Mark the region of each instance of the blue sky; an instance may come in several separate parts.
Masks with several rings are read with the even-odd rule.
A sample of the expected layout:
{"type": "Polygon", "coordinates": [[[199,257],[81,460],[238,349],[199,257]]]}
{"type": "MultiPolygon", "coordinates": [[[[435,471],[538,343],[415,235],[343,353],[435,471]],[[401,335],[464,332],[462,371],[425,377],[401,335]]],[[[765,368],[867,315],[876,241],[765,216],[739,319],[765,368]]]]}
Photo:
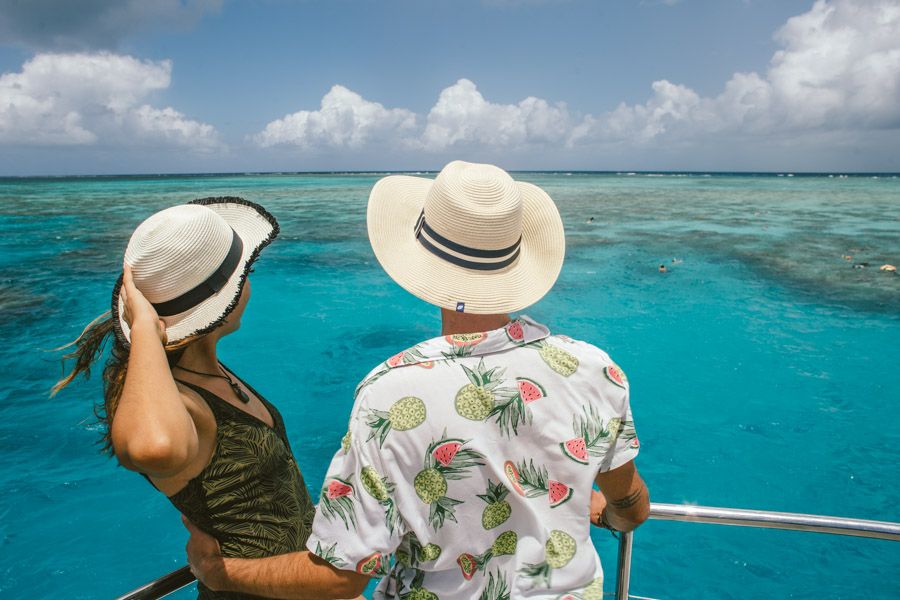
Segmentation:
{"type": "Polygon", "coordinates": [[[493,162],[509,169],[900,171],[900,0],[257,0],[84,0],[0,0],[0,175],[372,169],[437,169],[453,158],[493,162]]]}

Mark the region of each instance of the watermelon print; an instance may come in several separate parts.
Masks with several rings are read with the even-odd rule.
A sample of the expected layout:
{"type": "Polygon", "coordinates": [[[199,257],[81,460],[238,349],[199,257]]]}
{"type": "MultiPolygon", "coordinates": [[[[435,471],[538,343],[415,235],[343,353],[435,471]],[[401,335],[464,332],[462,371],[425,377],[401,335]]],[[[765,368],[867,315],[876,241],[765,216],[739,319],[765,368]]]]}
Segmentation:
{"type": "Polygon", "coordinates": [[[527,378],[517,378],[517,386],[521,397],[524,403],[528,404],[536,400],[546,397],[546,393],[543,387],[535,381],[527,378]]]}
{"type": "Polygon", "coordinates": [[[517,319],[507,324],[504,330],[509,340],[516,344],[520,344],[524,342],[524,329],[522,321],[517,319]]]}
{"type": "Polygon", "coordinates": [[[590,489],[597,471],[617,467],[637,455],[639,444],[630,412],[627,377],[605,353],[589,344],[556,335],[524,316],[484,333],[437,336],[386,357],[360,384],[347,429],[324,482],[308,548],[334,566],[381,578],[373,596],[406,600],[511,600],[515,597],[538,597],[550,600],[602,600],[602,573],[585,519],[590,489]]]}
{"type": "Polygon", "coordinates": [[[552,480],[548,480],[548,495],[551,507],[551,508],[555,508],[568,501],[573,496],[573,490],[568,486],[560,482],[552,480]]]}
{"type": "Polygon", "coordinates": [[[627,378],[622,370],[617,365],[609,365],[604,368],[604,373],[609,381],[621,388],[625,389],[627,385],[627,378]]]}
{"type": "Polygon", "coordinates": [[[464,442],[461,440],[451,440],[438,445],[432,452],[432,456],[442,467],[448,467],[451,463],[464,442]]]}
{"type": "Polygon", "coordinates": [[[569,486],[561,482],[549,479],[546,466],[535,467],[533,458],[526,463],[524,460],[514,466],[507,462],[506,471],[508,477],[516,476],[519,489],[523,491],[519,493],[527,498],[533,498],[547,494],[551,509],[566,503],[572,496],[573,492],[569,486]]]}
{"type": "Polygon", "coordinates": [[[561,447],[565,456],[570,459],[581,464],[589,464],[588,456],[589,456],[585,439],[582,437],[578,437],[559,444],[561,447]]]}
{"type": "Polygon", "coordinates": [[[448,480],[461,480],[470,476],[470,470],[478,466],[484,466],[484,456],[476,451],[460,447],[466,444],[468,440],[447,439],[445,430],[442,438],[429,446],[422,470],[415,477],[413,483],[416,494],[429,508],[428,520],[435,531],[443,527],[446,519],[456,522],[455,506],[463,503],[463,501],[448,497],[448,480]],[[439,455],[444,459],[450,456],[446,465],[438,461],[434,454],[438,449],[446,446],[449,443],[460,445],[452,450],[452,457],[447,450],[439,455]]]}
{"type": "Polygon", "coordinates": [[[531,411],[526,405],[527,403],[522,393],[524,388],[528,396],[533,401],[545,396],[543,389],[531,379],[518,378],[515,393],[504,400],[495,404],[489,413],[488,417],[495,416],[497,424],[503,434],[510,438],[518,434],[518,427],[526,424],[531,425],[533,418],[531,411]]]}
{"type": "Polygon", "coordinates": [[[593,406],[582,407],[582,414],[573,416],[573,429],[577,437],[571,439],[560,444],[564,456],[581,464],[589,464],[589,457],[603,457],[611,448],[620,431],[621,423],[620,418],[614,417],[604,423],[601,416],[593,406]]]}
{"type": "Polygon", "coordinates": [[[353,500],[354,489],[348,482],[336,477],[326,479],[326,484],[323,488],[320,500],[320,507],[324,516],[329,520],[340,518],[348,531],[352,523],[355,528],[356,522],[353,500]]]}

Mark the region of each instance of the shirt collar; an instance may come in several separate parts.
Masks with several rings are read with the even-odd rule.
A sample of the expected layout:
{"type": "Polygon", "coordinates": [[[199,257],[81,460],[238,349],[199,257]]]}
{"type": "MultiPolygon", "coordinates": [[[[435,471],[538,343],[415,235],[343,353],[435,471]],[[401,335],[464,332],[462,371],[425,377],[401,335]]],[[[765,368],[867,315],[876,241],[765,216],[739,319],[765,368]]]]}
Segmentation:
{"type": "Polygon", "coordinates": [[[478,356],[501,352],[546,338],[551,334],[548,328],[525,315],[521,315],[503,327],[485,332],[439,336],[420,343],[388,360],[400,365],[424,363],[441,360],[452,360],[459,357],[478,356]]]}

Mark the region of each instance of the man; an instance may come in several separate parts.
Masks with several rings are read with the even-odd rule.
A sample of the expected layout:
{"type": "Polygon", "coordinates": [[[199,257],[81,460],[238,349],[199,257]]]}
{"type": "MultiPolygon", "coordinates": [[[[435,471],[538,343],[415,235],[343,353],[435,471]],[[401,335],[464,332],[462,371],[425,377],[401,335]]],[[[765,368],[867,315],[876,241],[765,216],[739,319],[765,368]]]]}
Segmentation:
{"type": "Polygon", "coordinates": [[[399,285],[442,310],[442,334],[389,358],[359,385],[348,431],[329,468],[308,547],[311,551],[258,560],[221,559],[212,540],[194,532],[188,548],[190,561],[199,577],[212,587],[276,597],[322,598],[360,594],[368,576],[382,576],[374,597],[410,600],[556,598],[569,592],[585,599],[602,597],[602,569],[589,535],[588,512],[597,525],[620,531],[631,531],[649,516],[649,494],[632,461],[640,449],[631,416],[628,380],[606,353],[586,343],[550,333],[547,327],[524,316],[514,319],[507,314],[537,302],[554,284],[562,265],[565,245],[562,221],[550,197],[535,185],[517,182],[499,168],[456,161],[446,166],[435,180],[404,176],[385,177],[372,188],[368,210],[369,238],[380,264],[399,285]],[[603,494],[591,492],[595,481],[603,494]]]}

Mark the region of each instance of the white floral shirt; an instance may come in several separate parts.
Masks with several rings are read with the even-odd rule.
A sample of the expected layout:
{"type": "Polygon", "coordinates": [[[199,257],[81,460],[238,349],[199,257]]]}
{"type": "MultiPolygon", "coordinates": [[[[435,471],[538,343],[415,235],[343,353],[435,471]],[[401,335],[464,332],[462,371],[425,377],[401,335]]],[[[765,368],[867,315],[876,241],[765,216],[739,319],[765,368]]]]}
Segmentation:
{"type": "Polygon", "coordinates": [[[335,566],[382,578],[373,597],[425,600],[529,598],[599,600],[602,596],[602,568],[590,538],[589,503],[595,474],[632,461],[639,449],[630,409],[628,380],[607,354],[592,345],[550,333],[546,327],[522,316],[504,327],[490,332],[436,337],[389,358],[360,382],[347,433],[329,468],[308,548],[335,566]]]}

